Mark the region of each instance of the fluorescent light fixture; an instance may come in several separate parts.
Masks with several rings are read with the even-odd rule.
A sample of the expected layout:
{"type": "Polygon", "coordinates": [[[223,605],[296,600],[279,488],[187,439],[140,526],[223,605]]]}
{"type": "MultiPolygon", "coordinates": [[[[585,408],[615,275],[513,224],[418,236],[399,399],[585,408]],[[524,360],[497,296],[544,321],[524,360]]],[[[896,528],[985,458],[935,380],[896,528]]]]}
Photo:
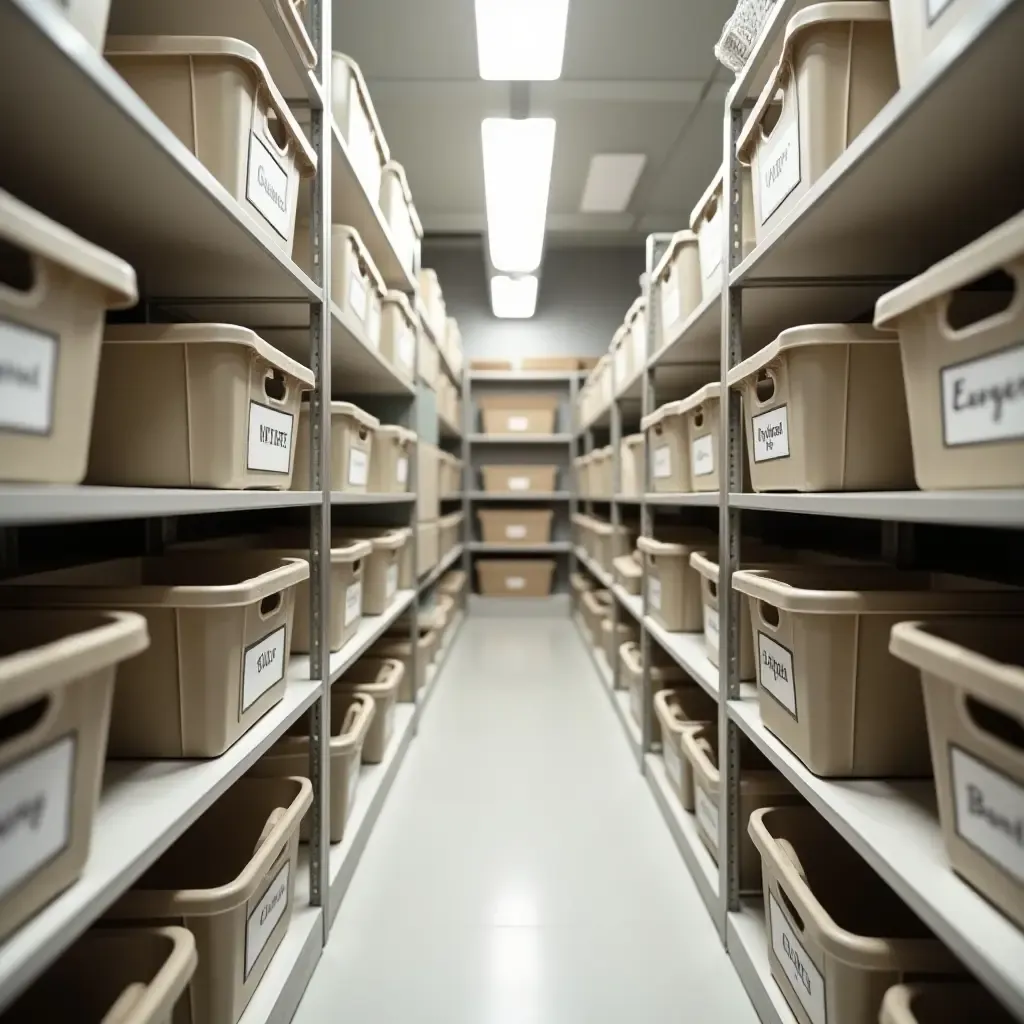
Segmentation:
{"type": "Polygon", "coordinates": [[[642,154],[597,154],[592,158],[584,189],[580,208],[582,212],[599,213],[618,213],[626,210],[646,161],[646,156],[642,154]]]}
{"type": "Polygon", "coordinates": [[[486,118],[482,123],[482,140],[489,252],[492,265],[499,272],[528,273],[537,269],[541,261],[552,166],[556,124],[551,118],[510,119],[506,118],[486,118]]]}
{"type": "Polygon", "coordinates": [[[559,79],[562,72],[569,0],[475,0],[475,5],[480,77],[485,80],[512,81],[547,81],[559,79]]]}
{"type": "Polygon", "coordinates": [[[493,315],[498,318],[517,319],[529,319],[535,314],[538,290],[538,278],[534,275],[529,275],[514,277],[506,275],[495,275],[490,278],[491,303],[493,315]]]}

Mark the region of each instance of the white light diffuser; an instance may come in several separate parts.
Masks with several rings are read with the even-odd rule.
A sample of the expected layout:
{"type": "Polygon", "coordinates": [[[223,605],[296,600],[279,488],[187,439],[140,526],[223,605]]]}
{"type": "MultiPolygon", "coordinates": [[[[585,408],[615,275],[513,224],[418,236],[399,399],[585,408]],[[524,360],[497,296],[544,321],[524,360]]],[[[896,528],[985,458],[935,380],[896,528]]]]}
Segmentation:
{"type": "Polygon", "coordinates": [[[483,80],[514,81],[547,81],[559,79],[562,72],[569,0],[475,0],[477,34],[480,75],[483,80]]]}
{"type": "Polygon", "coordinates": [[[488,238],[491,263],[497,271],[527,274],[537,269],[541,261],[552,166],[556,124],[551,118],[511,119],[503,118],[488,118],[481,122],[488,238]]]}
{"type": "Polygon", "coordinates": [[[538,278],[534,275],[514,277],[503,275],[495,275],[490,278],[491,303],[493,315],[498,318],[527,319],[535,314],[538,290],[538,278]]]}
{"type": "Polygon", "coordinates": [[[646,156],[642,154],[598,154],[592,158],[582,196],[581,211],[597,213],[618,213],[626,210],[646,161],[646,156]]]}

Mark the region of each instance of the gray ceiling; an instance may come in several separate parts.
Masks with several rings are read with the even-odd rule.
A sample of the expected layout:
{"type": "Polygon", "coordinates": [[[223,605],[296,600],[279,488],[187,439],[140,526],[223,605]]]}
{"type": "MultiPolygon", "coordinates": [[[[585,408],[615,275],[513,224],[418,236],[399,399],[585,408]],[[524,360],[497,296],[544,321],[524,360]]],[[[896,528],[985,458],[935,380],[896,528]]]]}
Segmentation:
{"type": "MultiPolygon", "coordinates": [[[[712,48],[736,0],[571,0],[563,75],[560,81],[529,86],[530,114],[555,117],[558,123],[548,222],[549,242],[624,242],[655,231],[684,227],[691,211],[720,162],[723,102],[730,75],[717,65],[712,48]],[[578,211],[590,159],[595,153],[645,153],[648,161],[626,214],[583,214],[578,211]]],[[[478,79],[473,0],[334,0],[334,46],[361,64],[393,156],[405,164],[417,206],[429,235],[482,233],[485,226],[480,124],[484,117],[510,115],[510,86],[478,79]]]]}

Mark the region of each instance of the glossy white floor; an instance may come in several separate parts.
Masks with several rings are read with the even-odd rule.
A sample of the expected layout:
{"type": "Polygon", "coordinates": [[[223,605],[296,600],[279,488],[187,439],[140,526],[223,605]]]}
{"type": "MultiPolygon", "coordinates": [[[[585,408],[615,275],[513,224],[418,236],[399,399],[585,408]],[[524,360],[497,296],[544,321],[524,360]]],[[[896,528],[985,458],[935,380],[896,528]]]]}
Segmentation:
{"type": "Polygon", "coordinates": [[[577,632],[569,620],[470,619],[463,629],[335,922],[332,936],[294,1020],[299,1024],[605,1024],[704,1021],[720,1024],[756,1024],[756,1017],[635,763],[577,632]]]}

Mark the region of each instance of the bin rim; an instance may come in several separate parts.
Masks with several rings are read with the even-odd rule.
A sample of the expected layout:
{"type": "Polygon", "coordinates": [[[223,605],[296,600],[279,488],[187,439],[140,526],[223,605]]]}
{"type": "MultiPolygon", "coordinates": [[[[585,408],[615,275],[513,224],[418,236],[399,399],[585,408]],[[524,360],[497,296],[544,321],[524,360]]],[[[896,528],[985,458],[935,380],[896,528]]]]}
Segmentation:
{"type": "Polygon", "coordinates": [[[624,325],[627,329],[631,329],[633,321],[642,313],[646,313],[647,305],[647,300],[645,296],[640,296],[630,305],[625,316],[624,325]]]}
{"type": "MultiPolygon", "coordinates": [[[[359,692],[350,694],[358,706],[357,710],[340,733],[331,733],[328,744],[331,756],[343,756],[362,744],[376,714],[376,703],[372,695],[359,692]]],[[[308,735],[286,735],[281,736],[263,756],[260,761],[276,760],[281,761],[298,756],[304,757],[308,755],[309,743],[308,735]]]]}
{"type": "Polygon", "coordinates": [[[930,1017],[920,1017],[915,1013],[914,1004],[918,997],[934,996],[946,1005],[951,998],[956,1011],[966,1011],[975,1020],[993,1021],[989,1015],[995,1013],[997,1017],[995,1024],[1012,1024],[1012,1017],[979,982],[970,977],[922,981],[891,986],[884,995],[881,1006],[879,1024],[930,1024],[930,1017]]]}
{"type": "Polygon", "coordinates": [[[641,419],[641,430],[645,432],[668,418],[682,415],[684,399],[671,402],[662,405],[657,409],[641,419]]]}
{"type": "Polygon", "coordinates": [[[721,192],[723,196],[718,196],[717,200],[720,206],[724,195],[724,168],[721,164],[690,215],[689,222],[690,231],[696,234],[696,225],[705,215],[708,208],[716,198],[716,194],[721,192]]]}
{"type": "Polygon", "coordinates": [[[639,445],[645,441],[645,434],[641,432],[628,435],[621,439],[621,444],[622,444],[628,447],[634,447],[639,445]]]}
{"type": "Polygon", "coordinates": [[[694,551],[700,551],[707,550],[708,542],[697,540],[692,542],[686,541],[677,542],[663,541],[640,535],[637,539],[637,547],[643,554],[664,557],[687,557],[694,551]]]}
{"type": "Polygon", "coordinates": [[[692,411],[701,405],[713,402],[720,403],[721,397],[721,381],[714,381],[706,384],[690,395],[678,402],[678,413],[684,414],[692,411]]]}
{"type": "Polygon", "coordinates": [[[404,293],[394,289],[388,289],[385,293],[382,299],[382,304],[390,304],[398,306],[401,313],[406,322],[411,328],[415,330],[417,326],[417,318],[412,306],[404,293]]]}
{"type": "Polygon", "coordinates": [[[382,435],[388,438],[392,438],[402,445],[407,444],[415,440],[417,436],[413,431],[400,425],[386,424],[381,424],[375,428],[377,435],[382,435]]]}
{"type": "MultiPolygon", "coordinates": [[[[380,425],[379,420],[353,403],[342,401],[331,401],[329,410],[331,418],[338,417],[348,417],[355,420],[362,425],[376,431],[380,425]]],[[[308,417],[309,411],[309,403],[304,403],[301,412],[308,417]]]]}
{"type": "Polygon", "coordinates": [[[355,664],[369,667],[376,664],[378,669],[377,680],[372,682],[355,681],[349,678],[347,671],[331,685],[348,691],[357,690],[374,698],[385,698],[397,691],[405,675],[405,667],[403,662],[394,658],[369,654],[359,659],[355,664]],[[387,672],[381,679],[383,672],[387,672]]]}
{"type": "Polygon", "coordinates": [[[642,567],[633,556],[632,554],[618,556],[613,559],[613,566],[614,570],[619,572],[623,575],[640,577],[643,573],[642,567]]]}
{"type": "Polygon", "coordinates": [[[661,258],[656,265],[653,272],[652,280],[659,281],[663,279],[670,264],[680,250],[685,246],[689,245],[696,246],[698,242],[697,236],[692,230],[684,229],[674,233],[670,239],[667,247],[661,258]]]}

